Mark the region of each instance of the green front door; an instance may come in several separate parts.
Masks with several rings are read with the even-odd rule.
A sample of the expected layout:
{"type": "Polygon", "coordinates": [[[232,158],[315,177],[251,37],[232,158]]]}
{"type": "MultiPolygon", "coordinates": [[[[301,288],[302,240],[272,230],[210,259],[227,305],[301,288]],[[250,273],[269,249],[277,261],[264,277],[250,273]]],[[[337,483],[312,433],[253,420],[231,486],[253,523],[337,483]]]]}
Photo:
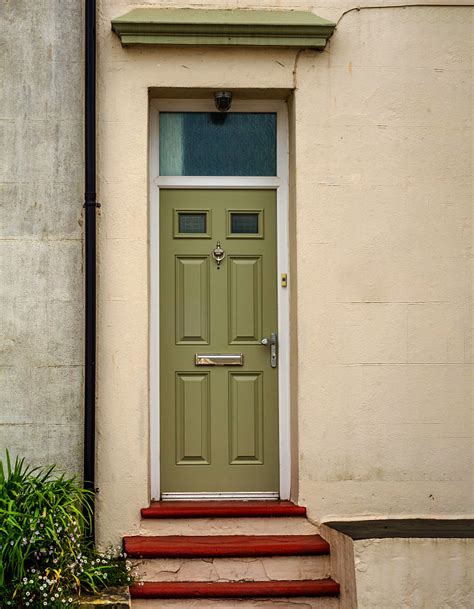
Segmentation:
{"type": "Polygon", "coordinates": [[[276,358],[271,359],[271,347],[260,342],[277,331],[276,202],[275,190],[193,190],[172,189],[160,191],[160,348],[161,489],[163,493],[279,492],[278,371],[276,358]]]}

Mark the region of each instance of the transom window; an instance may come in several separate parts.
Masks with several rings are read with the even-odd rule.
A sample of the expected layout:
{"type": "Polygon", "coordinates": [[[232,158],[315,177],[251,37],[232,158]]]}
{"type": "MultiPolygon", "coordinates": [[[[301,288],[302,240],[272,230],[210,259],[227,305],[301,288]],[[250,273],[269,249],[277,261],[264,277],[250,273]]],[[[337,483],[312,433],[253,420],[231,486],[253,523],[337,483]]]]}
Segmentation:
{"type": "Polygon", "coordinates": [[[160,112],[160,176],[277,176],[277,149],[276,142],[277,124],[276,113],[238,112],[223,113],[219,112],[160,112]]]}

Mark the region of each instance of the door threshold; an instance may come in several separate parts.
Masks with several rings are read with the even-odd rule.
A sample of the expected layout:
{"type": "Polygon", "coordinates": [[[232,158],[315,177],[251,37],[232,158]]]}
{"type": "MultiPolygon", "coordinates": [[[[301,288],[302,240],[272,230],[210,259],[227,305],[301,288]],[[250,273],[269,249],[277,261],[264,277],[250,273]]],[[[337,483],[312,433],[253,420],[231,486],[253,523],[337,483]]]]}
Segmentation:
{"type": "Polygon", "coordinates": [[[229,500],[239,500],[243,501],[256,500],[279,500],[279,492],[226,492],[200,493],[166,492],[161,494],[161,501],[202,501],[206,500],[210,501],[229,500]]]}

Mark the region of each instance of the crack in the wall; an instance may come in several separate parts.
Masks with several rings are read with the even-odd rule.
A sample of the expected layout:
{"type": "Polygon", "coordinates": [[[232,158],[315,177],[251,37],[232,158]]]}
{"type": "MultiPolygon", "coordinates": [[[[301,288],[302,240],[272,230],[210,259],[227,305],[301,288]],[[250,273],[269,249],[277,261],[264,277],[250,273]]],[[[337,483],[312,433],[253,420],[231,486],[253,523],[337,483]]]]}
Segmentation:
{"type": "Polygon", "coordinates": [[[265,561],[262,560],[261,563],[263,571],[267,580],[271,580],[274,578],[271,578],[267,570],[267,568],[265,564],[265,561]]]}

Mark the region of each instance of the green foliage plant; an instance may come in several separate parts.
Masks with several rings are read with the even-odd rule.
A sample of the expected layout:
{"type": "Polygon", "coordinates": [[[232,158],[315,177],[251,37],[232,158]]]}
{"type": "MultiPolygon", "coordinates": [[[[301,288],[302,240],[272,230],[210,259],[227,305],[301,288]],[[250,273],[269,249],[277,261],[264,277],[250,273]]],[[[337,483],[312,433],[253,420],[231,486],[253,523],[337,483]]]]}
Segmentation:
{"type": "Polygon", "coordinates": [[[13,464],[7,451],[5,462],[0,461],[0,608],[25,609],[72,607],[76,604],[75,598],[82,593],[96,593],[109,587],[128,584],[132,581],[131,566],[125,555],[111,548],[105,553],[99,553],[85,535],[92,518],[91,503],[92,493],[82,488],[75,478],[69,478],[58,473],[55,466],[47,468],[37,468],[27,465],[24,459],[17,458],[13,464]]]}

